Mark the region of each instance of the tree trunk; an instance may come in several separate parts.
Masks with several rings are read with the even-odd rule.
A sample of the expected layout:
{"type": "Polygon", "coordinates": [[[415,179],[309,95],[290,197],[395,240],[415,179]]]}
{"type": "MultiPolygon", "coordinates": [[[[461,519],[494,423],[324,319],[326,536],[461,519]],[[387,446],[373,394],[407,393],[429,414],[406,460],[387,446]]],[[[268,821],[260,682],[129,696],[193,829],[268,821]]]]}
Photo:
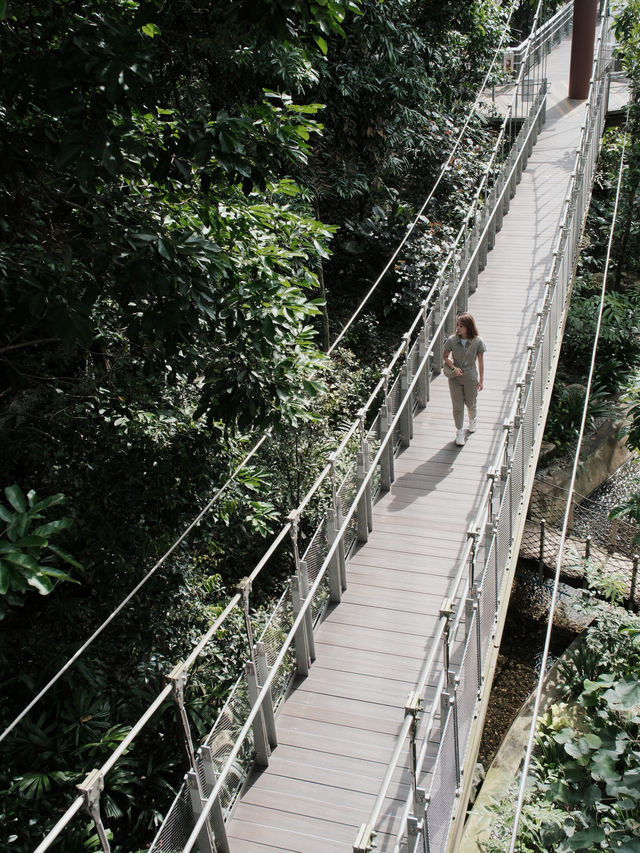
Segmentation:
{"type": "MultiPolygon", "coordinates": [[[[324,352],[328,352],[330,345],[330,333],[328,311],[322,259],[320,258],[318,264],[318,268],[317,272],[321,298],[323,302],[322,311],[321,336],[321,347],[324,352]]],[[[316,219],[320,221],[318,197],[314,195],[314,214],[316,219]]]]}

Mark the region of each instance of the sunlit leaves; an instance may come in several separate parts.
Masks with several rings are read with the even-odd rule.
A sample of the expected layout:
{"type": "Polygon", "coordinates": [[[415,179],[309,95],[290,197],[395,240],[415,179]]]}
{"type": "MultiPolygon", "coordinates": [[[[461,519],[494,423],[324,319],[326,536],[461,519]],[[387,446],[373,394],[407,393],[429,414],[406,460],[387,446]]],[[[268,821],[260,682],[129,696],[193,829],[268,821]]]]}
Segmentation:
{"type": "MultiPolygon", "coordinates": [[[[61,494],[52,495],[40,501],[33,489],[25,496],[19,486],[15,484],[5,488],[4,492],[9,505],[0,504],[0,518],[4,523],[0,529],[0,597],[6,597],[6,601],[11,604],[21,603],[17,596],[24,594],[30,586],[43,595],[50,594],[56,581],[73,581],[74,579],[56,565],[60,560],[81,569],[80,564],[66,551],[49,543],[50,538],[71,526],[71,518],[65,517],[40,524],[47,509],[65,502],[66,498],[61,494]]],[[[0,601],[0,619],[5,614],[4,605],[0,601]]]]}

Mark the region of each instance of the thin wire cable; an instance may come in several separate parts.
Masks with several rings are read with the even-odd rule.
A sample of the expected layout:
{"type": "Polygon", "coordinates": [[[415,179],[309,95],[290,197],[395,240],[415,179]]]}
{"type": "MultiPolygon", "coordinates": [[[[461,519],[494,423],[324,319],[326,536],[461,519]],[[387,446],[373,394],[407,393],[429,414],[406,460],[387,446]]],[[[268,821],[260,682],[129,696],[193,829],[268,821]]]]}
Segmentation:
{"type": "Polygon", "coordinates": [[[267,432],[256,444],[235,469],[232,474],[223,485],[217,491],[198,515],[171,546],[123,600],[73,655],[58,671],[5,729],[0,736],[0,743],[4,739],[84,652],[88,647],[105,629],[176,549],[230,485],[238,474],[260,447],[267,438],[267,432]]]}
{"type": "MultiPolygon", "coordinates": [[[[0,735],[0,743],[45,695],[132,599],[182,542],[234,480],[238,474],[263,444],[270,434],[270,429],[261,438],[193,521],[135,587],[72,656],[13,720],[0,735]]],[[[329,349],[328,354],[332,352],[356,318],[384,276],[406,242],[432,197],[462,138],[477,106],[482,92],[496,60],[501,45],[515,8],[516,0],[513,1],[499,44],[494,53],[490,67],[486,74],[479,94],[475,100],[462,131],[430,194],[403,240],[370,291],[329,349]]]]}
{"type": "Polygon", "coordinates": [[[401,241],[383,269],[338,335],[328,350],[328,355],[332,352],[357,318],[387,273],[418,224],[454,157],[472,119],[488,80],[492,72],[505,37],[508,31],[515,8],[517,0],[513,0],[510,10],[497,47],[494,52],[489,68],[486,73],[478,94],[466,118],[465,122],[447,159],[442,166],[439,174],[428,196],[401,241]]]}
{"type": "Polygon", "coordinates": [[[558,597],[560,573],[571,507],[571,498],[574,489],[581,447],[585,429],[589,400],[595,365],[598,341],[602,320],[610,259],[619,204],[627,138],[625,131],[612,221],[607,250],[601,292],[600,304],[595,332],[589,373],[585,394],[585,399],[575,456],[569,485],[567,502],[563,522],[557,559],[545,641],[527,746],[520,783],[509,853],[514,853],[524,800],[527,778],[532,755],[538,715],[550,646],[554,615],[558,597]]]}

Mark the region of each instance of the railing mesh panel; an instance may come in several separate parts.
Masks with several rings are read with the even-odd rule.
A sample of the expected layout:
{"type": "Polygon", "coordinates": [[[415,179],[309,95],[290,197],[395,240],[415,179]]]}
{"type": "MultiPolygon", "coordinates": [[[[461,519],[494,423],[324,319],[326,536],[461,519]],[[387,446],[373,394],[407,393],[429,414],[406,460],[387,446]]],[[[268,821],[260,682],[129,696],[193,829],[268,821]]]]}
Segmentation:
{"type": "Polygon", "coordinates": [[[444,850],[448,834],[457,785],[455,765],[455,737],[453,713],[449,712],[441,735],[441,739],[429,790],[429,800],[426,810],[426,822],[428,834],[428,848],[431,853],[439,853],[444,850]]]}
{"type": "Polygon", "coordinates": [[[476,620],[475,615],[471,618],[468,628],[467,640],[463,657],[460,668],[460,680],[456,696],[457,700],[459,727],[459,739],[461,756],[465,754],[469,735],[474,717],[475,708],[478,697],[478,654],[476,620]]]}
{"type": "Polygon", "coordinates": [[[489,648],[489,640],[493,632],[496,603],[496,584],[495,561],[495,552],[492,544],[488,552],[488,556],[478,601],[478,618],[480,622],[481,636],[481,646],[483,651],[482,662],[484,667],[486,655],[489,648]]]}
{"type": "MultiPolygon", "coordinates": [[[[317,528],[302,558],[306,562],[309,581],[311,587],[317,578],[329,549],[329,544],[324,523],[317,528]]],[[[326,574],[312,601],[311,610],[314,624],[324,609],[329,593],[326,574]]]]}
{"type": "Polygon", "coordinates": [[[150,853],[160,852],[165,853],[177,853],[183,849],[194,826],[194,822],[190,800],[190,795],[184,783],[178,793],[149,849],[150,853]]]}
{"type": "MultiPolygon", "coordinates": [[[[351,506],[358,491],[357,472],[356,465],[352,464],[342,482],[338,488],[338,495],[341,500],[341,504],[344,511],[351,506]]],[[[344,540],[345,551],[348,552],[357,538],[357,514],[353,513],[345,531],[344,540]]],[[[342,525],[344,518],[339,519],[339,525],[342,525]]]]}

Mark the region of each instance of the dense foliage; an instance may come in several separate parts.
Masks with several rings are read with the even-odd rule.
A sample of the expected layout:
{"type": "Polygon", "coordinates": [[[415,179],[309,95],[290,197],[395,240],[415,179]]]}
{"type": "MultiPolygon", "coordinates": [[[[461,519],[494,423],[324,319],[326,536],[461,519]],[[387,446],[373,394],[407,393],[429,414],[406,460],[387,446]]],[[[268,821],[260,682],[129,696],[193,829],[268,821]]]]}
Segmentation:
{"type": "Polygon", "coordinates": [[[640,342],[638,273],[640,269],[637,234],[640,221],[640,199],[638,193],[638,177],[640,173],[639,121],[640,100],[639,4],[633,0],[620,5],[616,13],[616,34],[619,40],[617,51],[620,63],[630,82],[630,100],[628,114],[624,122],[605,131],[583,242],[564,335],[559,370],[546,428],[546,438],[562,449],[574,443],[580,425],[584,400],[584,383],[589,371],[600,302],[602,282],[613,219],[620,163],[624,163],[620,196],[607,279],[607,288],[590,399],[588,425],[593,426],[599,417],[613,414],[613,402],[620,401],[629,412],[629,445],[639,450],[637,419],[637,373],[640,366],[640,342]]]}
{"type": "MultiPolygon", "coordinates": [[[[565,656],[561,665],[563,696],[538,720],[537,737],[516,847],[516,851],[553,851],[563,853],[604,849],[635,853],[640,849],[640,752],[640,623],[637,617],[612,609],[601,615],[577,648],[565,656]]],[[[509,850],[514,814],[513,798],[495,805],[491,839],[482,847],[487,853],[509,850]]]]}
{"type": "MultiPolygon", "coordinates": [[[[272,439],[112,625],[0,747],[0,821],[6,831],[2,849],[33,849],[90,767],[98,766],[164,683],[164,676],[211,623],[235,583],[264,551],[264,538],[299,500],[331,443],[357,409],[407,305],[415,307],[473,189],[489,134],[475,121],[414,242],[351,333],[348,349],[326,359],[319,344],[322,314],[324,348],[380,269],[431,185],[497,38],[505,14],[496,0],[386,0],[192,2],[44,0],[23,4],[0,1],[0,99],[3,169],[0,185],[0,311],[1,473],[0,592],[5,618],[0,624],[0,720],[5,726],[137,583],[223,482],[255,438],[272,429],[272,439]]],[[[108,778],[102,804],[109,822],[134,844],[146,844],[184,771],[171,702],[108,778]]],[[[204,732],[246,653],[242,621],[236,614],[191,679],[186,703],[195,734],[204,732]]],[[[81,820],[65,840],[65,850],[90,849],[97,841],[81,820]]],[[[270,577],[258,592],[258,602],[274,592],[279,578],[270,577]]]]}

